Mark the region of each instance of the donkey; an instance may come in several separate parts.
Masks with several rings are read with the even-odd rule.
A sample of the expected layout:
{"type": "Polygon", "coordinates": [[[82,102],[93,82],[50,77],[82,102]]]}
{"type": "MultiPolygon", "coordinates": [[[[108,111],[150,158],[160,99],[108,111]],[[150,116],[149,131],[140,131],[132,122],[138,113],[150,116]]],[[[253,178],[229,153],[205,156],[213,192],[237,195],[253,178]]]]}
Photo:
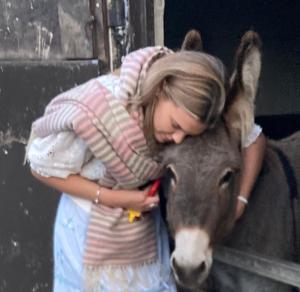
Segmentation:
{"type": "MultiPolygon", "coordinates": [[[[189,137],[180,145],[166,147],[163,153],[164,162],[167,167],[162,183],[162,191],[167,201],[166,206],[167,220],[175,245],[171,258],[171,264],[175,278],[179,286],[190,291],[203,291],[201,287],[209,275],[214,285],[212,291],[241,292],[262,291],[283,292],[292,291],[289,286],[215,262],[212,266],[212,255],[214,246],[220,243],[239,250],[291,261],[300,256],[299,238],[295,238],[299,233],[300,205],[297,191],[300,187],[300,131],[280,141],[269,141],[261,172],[255,186],[248,205],[243,216],[236,222],[234,217],[239,187],[239,177],[242,164],[241,153],[241,129],[243,121],[239,112],[244,102],[252,107],[250,119],[254,117],[253,107],[260,73],[261,53],[259,35],[250,31],[244,35],[237,51],[235,68],[228,87],[228,103],[222,120],[212,129],[197,137],[189,137]]],[[[184,41],[183,50],[188,43],[188,48],[202,47],[195,41],[184,41]]],[[[193,32],[193,37],[196,35],[200,41],[200,36],[193,32]]]]}

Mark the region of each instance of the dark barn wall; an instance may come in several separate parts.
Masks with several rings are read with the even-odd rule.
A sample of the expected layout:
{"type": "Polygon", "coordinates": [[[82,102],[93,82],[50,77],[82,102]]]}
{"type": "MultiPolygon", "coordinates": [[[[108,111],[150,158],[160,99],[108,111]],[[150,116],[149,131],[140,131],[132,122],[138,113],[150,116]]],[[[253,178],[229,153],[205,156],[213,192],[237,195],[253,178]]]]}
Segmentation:
{"type": "Polygon", "coordinates": [[[25,145],[29,134],[31,122],[43,113],[45,106],[52,97],[93,77],[99,75],[98,61],[71,61],[17,62],[18,63],[0,61],[0,194],[1,198],[0,211],[0,292],[51,291],[52,283],[52,231],[59,194],[53,190],[37,182],[31,175],[27,165],[23,165],[25,145]]]}
{"type": "Polygon", "coordinates": [[[192,28],[196,28],[201,31],[205,50],[220,57],[230,69],[231,67],[234,53],[240,38],[246,30],[253,29],[259,33],[262,39],[263,47],[262,73],[256,107],[256,113],[260,118],[260,122],[265,124],[266,131],[275,133],[275,138],[300,128],[300,16],[300,1],[283,1],[259,0],[245,1],[229,0],[225,1],[195,0],[184,1],[178,0],[166,0],[165,13],[165,44],[173,48],[179,48],[185,33],[192,28]]]}
{"type": "Polygon", "coordinates": [[[99,63],[96,56],[94,61],[92,29],[88,24],[90,20],[90,9],[88,0],[76,0],[71,2],[67,0],[42,1],[26,1],[12,0],[10,1],[0,1],[0,194],[1,198],[0,211],[0,292],[51,291],[52,287],[52,240],[53,226],[59,194],[34,180],[30,173],[28,165],[23,165],[25,149],[32,121],[42,114],[46,105],[51,98],[59,93],[100,74],[99,63]]]}

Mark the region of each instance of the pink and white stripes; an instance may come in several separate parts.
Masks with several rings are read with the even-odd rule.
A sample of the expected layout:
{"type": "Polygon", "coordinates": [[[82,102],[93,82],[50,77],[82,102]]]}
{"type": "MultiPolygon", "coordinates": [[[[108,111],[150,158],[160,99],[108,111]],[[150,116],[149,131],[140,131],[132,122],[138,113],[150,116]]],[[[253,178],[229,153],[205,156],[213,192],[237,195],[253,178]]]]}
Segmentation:
{"type": "MultiPolygon", "coordinates": [[[[106,168],[106,174],[100,179],[99,184],[112,188],[132,189],[158,177],[162,167],[154,160],[150,156],[143,132],[138,122],[130,116],[122,102],[122,98],[132,98],[138,94],[140,85],[149,67],[155,59],[171,52],[167,49],[162,47],[152,47],[139,50],[125,57],[121,70],[120,83],[120,100],[116,97],[95,79],[89,81],[79,86],[59,95],[50,102],[45,111],[44,116],[35,121],[32,126],[32,130],[39,138],[63,131],[73,131],[80,137],[85,140],[94,155],[102,161],[106,168]]],[[[87,266],[119,265],[141,264],[156,260],[156,247],[154,225],[150,215],[145,215],[143,219],[132,224],[128,222],[127,211],[119,208],[113,209],[103,206],[93,206],[88,227],[84,261],[87,266]]]]}

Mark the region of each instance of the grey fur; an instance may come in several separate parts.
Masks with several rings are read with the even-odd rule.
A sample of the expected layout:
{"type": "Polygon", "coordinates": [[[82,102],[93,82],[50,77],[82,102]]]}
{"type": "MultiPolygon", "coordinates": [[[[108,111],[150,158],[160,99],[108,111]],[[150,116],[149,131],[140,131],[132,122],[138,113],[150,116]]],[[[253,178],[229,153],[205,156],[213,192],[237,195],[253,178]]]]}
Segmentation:
{"type": "MultiPolygon", "coordinates": [[[[177,177],[175,187],[170,188],[170,172],[166,174],[166,178],[163,182],[163,187],[167,200],[167,219],[172,236],[180,228],[198,227],[207,231],[210,237],[212,245],[221,242],[227,246],[248,252],[252,251],[267,256],[292,261],[300,257],[300,250],[295,248],[293,241],[292,211],[288,184],[279,157],[272,147],[278,147],[286,156],[290,162],[296,175],[298,191],[300,188],[300,132],[280,141],[269,141],[262,169],[250,199],[249,205],[241,219],[235,223],[234,218],[239,186],[239,180],[241,165],[240,137],[230,127],[226,119],[213,128],[208,130],[200,136],[187,138],[181,145],[168,146],[163,153],[163,157],[165,165],[171,165],[177,177]]],[[[291,291],[291,287],[218,263],[214,263],[209,277],[214,284],[214,288],[183,290],[184,291],[258,292],[262,291],[271,292],[286,292],[291,291]]],[[[252,72],[247,61],[247,53],[245,49],[246,54],[240,54],[240,59],[235,72],[243,72],[243,65],[248,66],[246,69],[254,74],[252,78],[243,78],[241,74],[234,73],[234,79],[230,87],[236,87],[233,91],[228,89],[235,94],[230,97],[233,101],[243,97],[254,101],[254,96],[247,97],[247,88],[256,88],[260,70],[254,65],[252,72]]],[[[299,198],[296,202],[297,216],[297,232],[300,232],[300,202],[299,198]]],[[[252,46],[259,48],[260,43],[250,42],[252,46]]],[[[190,286],[197,285],[196,277],[190,286]]],[[[230,105],[226,111],[230,112],[230,105]]]]}
{"type": "MultiPolygon", "coordinates": [[[[183,144],[167,148],[165,155],[165,162],[173,165],[178,177],[178,181],[174,192],[167,192],[167,216],[170,228],[174,232],[178,226],[185,227],[197,226],[209,230],[212,241],[221,240],[215,229],[220,227],[222,234],[221,219],[216,213],[220,213],[218,197],[224,195],[228,196],[228,219],[227,228],[233,220],[229,213],[234,214],[235,199],[238,194],[238,184],[240,157],[240,153],[231,140],[224,126],[220,125],[215,129],[200,136],[187,139],[183,144]],[[232,182],[231,192],[219,193],[216,187],[222,171],[227,168],[235,168],[235,173],[232,182]]],[[[277,142],[270,141],[268,147],[262,170],[244,215],[235,225],[233,231],[221,241],[227,246],[250,252],[254,251],[261,254],[291,261],[300,256],[300,250],[294,251],[292,220],[289,189],[279,157],[271,148],[275,145],[282,150],[288,158],[297,176],[298,182],[298,189],[300,189],[300,131],[288,138],[277,142]]],[[[212,269],[212,276],[216,291],[237,291],[241,292],[260,291],[291,291],[290,288],[281,284],[216,263],[212,269]]],[[[299,199],[298,201],[298,211],[300,210],[299,199]]]]}

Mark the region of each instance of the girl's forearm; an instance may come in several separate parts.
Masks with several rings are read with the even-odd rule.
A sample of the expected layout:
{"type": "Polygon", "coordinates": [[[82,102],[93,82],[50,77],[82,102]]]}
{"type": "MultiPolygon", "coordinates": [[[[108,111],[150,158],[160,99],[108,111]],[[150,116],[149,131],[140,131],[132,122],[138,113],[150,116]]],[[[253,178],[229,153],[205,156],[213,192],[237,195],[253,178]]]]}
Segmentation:
{"type": "Polygon", "coordinates": [[[266,139],[263,133],[261,133],[255,142],[251,144],[251,145],[244,149],[243,154],[243,166],[241,175],[240,190],[240,195],[241,195],[247,198],[250,196],[258,175],[259,175],[262,165],[264,157],[266,146],[266,139]]]}
{"type": "Polygon", "coordinates": [[[45,177],[40,175],[33,171],[32,172],[33,176],[43,183],[61,192],[69,194],[78,197],[91,201],[95,200],[97,196],[97,192],[100,188],[100,203],[107,206],[112,207],[119,207],[126,208],[131,205],[134,201],[138,200],[138,194],[135,194],[127,192],[125,196],[123,193],[125,191],[115,190],[109,189],[101,186],[97,183],[89,180],[81,176],[76,174],[70,175],[66,178],[50,177],[45,177]]]}

